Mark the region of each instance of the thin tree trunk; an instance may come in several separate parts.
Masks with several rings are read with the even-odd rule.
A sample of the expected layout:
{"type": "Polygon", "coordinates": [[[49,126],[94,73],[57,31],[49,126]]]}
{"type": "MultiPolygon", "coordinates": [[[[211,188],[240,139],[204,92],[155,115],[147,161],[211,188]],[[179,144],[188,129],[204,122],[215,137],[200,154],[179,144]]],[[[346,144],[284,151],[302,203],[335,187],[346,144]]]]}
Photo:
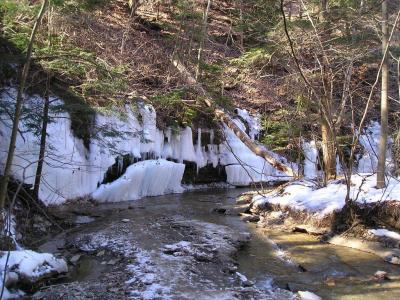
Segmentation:
{"type": "Polygon", "coordinates": [[[381,103],[381,132],[378,157],[377,182],[377,188],[385,188],[385,175],[386,153],[388,133],[388,94],[388,56],[385,54],[388,41],[388,28],[387,24],[388,18],[387,4],[387,0],[382,1],[382,46],[384,58],[383,57],[382,74],[381,103]]]}
{"type": "Polygon", "coordinates": [[[4,208],[8,185],[14,154],[18,129],[19,121],[21,113],[23,101],[23,95],[27,78],[29,72],[34,41],[38,28],[48,4],[49,0],[43,0],[42,5],[36,20],[32,29],[27,51],[25,64],[21,73],[20,80],[19,88],[17,94],[15,110],[11,135],[8,153],[5,167],[3,177],[1,181],[0,188],[0,209],[4,208]]]}
{"type": "Polygon", "coordinates": [[[47,79],[46,88],[45,99],[43,111],[41,136],[40,145],[39,157],[36,171],[33,194],[34,192],[34,197],[39,198],[39,190],[41,179],[43,166],[44,162],[46,145],[47,129],[48,120],[49,104],[49,78],[47,79]]]}
{"type": "Polygon", "coordinates": [[[328,10],[328,0],[321,0],[320,5],[320,17],[321,21],[325,21],[327,20],[328,10]]]}
{"type": "Polygon", "coordinates": [[[204,14],[203,20],[203,24],[200,42],[198,53],[197,62],[196,72],[195,76],[196,80],[198,80],[201,70],[201,68],[203,52],[204,43],[207,35],[208,19],[208,16],[211,4],[211,0],[207,0],[207,5],[204,14]]]}
{"type": "Polygon", "coordinates": [[[336,150],[334,138],[334,135],[331,128],[324,115],[321,115],[321,124],[322,146],[323,160],[325,177],[325,181],[331,180],[336,178],[336,150]]]}
{"type": "Polygon", "coordinates": [[[299,18],[302,19],[303,17],[303,9],[302,5],[301,0],[300,0],[298,4],[299,8],[299,18]]]}
{"type": "Polygon", "coordinates": [[[240,0],[239,3],[239,18],[240,22],[239,39],[239,44],[241,49],[243,49],[244,43],[244,26],[243,9],[243,0],[240,0]]]}
{"type": "Polygon", "coordinates": [[[294,170],[290,167],[282,163],[276,159],[265,149],[257,144],[247,136],[247,134],[240,129],[230,117],[229,115],[216,105],[212,99],[205,90],[190,73],[182,63],[178,59],[173,59],[172,63],[177,69],[184,77],[187,83],[193,87],[199,94],[203,95],[205,104],[209,107],[213,109],[214,113],[218,120],[226,124],[245,145],[255,154],[263,158],[275,168],[280,171],[292,177],[296,177],[294,170]]]}
{"type": "Polygon", "coordinates": [[[397,62],[397,79],[398,95],[398,100],[400,103],[400,57],[398,57],[397,62]]]}

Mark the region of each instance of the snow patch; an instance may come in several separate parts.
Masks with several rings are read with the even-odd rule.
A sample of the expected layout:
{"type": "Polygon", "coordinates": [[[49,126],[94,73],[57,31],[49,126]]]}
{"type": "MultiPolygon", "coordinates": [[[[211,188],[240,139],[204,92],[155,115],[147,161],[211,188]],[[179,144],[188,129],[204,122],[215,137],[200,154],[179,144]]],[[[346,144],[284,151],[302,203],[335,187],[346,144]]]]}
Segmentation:
{"type": "Polygon", "coordinates": [[[372,229],[368,230],[368,232],[373,235],[383,237],[387,237],[396,240],[400,241],[400,234],[396,232],[387,230],[388,229],[372,229]]]}
{"type": "Polygon", "coordinates": [[[315,294],[311,292],[307,291],[299,291],[298,293],[301,300],[322,300],[322,298],[315,294]]]}
{"type": "Polygon", "coordinates": [[[55,274],[66,273],[68,269],[66,262],[62,259],[55,258],[52,254],[46,253],[39,253],[29,250],[20,250],[7,252],[0,251],[0,282],[2,283],[5,278],[5,295],[3,295],[4,299],[13,298],[24,294],[20,291],[11,292],[8,288],[10,286],[21,280],[27,281],[32,283],[44,278],[55,274]],[[4,273],[6,263],[7,265],[6,272],[4,273]]]}
{"type": "MultiPolygon", "coordinates": [[[[320,188],[314,182],[303,180],[293,182],[285,188],[281,194],[275,191],[262,195],[255,195],[253,198],[253,205],[261,207],[268,203],[279,205],[302,211],[308,211],[315,214],[316,217],[322,218],[328,214],[341,209],[345,205],[346,189],[346,185],[337,181],[329,183],[326,187],[320,188]]],[[[376,189],[376,175],[370,174],[363,174],[361,175],[352,175],[351,180],[352,184],[350,192],[350,197],[357,200],[360,203],[371,203],[381,201],[393,200],[400,201],[400,181],[395,178],[389,178],[385,189],[376,189]]]]}

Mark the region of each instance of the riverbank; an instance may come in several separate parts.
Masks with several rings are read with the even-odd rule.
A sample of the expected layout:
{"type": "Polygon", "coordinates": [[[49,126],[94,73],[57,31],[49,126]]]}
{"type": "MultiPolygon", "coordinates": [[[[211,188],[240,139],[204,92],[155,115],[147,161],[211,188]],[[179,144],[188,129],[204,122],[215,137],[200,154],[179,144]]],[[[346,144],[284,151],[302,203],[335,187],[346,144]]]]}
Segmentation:
{"type": "Polygon", "coordinates": [[[244,220],[257,222],[257,226],[287,232],[299,232],[318,236],[321,241],[353,248],[374,254],[393,264],[400,264],[400,236],[398,232],[400,228],[399,210],[400,206],[400,186],[397,178],[390,178],[386,189],[379,190],[374,187],[376,176],[370,174],[352,175],[349,195],[352,200],[349,204],[345,202],[346,192],[346,186],[344,180],[333,181],[325,187],[320,187],[317,182],[308,180],[295,181],[265,192],[260,191],[245,193],[238,198],[236,204],[236,209],[241,209],[244,220]]]}

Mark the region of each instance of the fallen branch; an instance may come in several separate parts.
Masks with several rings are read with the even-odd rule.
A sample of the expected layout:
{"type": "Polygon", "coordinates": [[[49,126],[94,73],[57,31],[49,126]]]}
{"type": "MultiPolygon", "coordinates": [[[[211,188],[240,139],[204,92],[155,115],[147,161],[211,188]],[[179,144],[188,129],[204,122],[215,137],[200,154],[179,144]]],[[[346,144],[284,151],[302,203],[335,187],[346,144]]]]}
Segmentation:
{"type": "Polygon", "coordinates": [[[192,86],[199,93],[204,97],[204,101],[207,106],[213,109],[214,113],[218,120],[222,122],[235,133],[235,135],[255,154],[263,158],[270,164],[275,168],[280,171],[291,177],[296,177],[294,170],[290,167],[274,158],[265,148],[255,143],[255,141],[251,140],[246,133],[239,128],[228,114],[224,112],[224,110],[216,105],[212,98],[203,87],[192,75],[182,63],[177,59],[173,58],[172,61],[173,66],[181,73],[186,80],[186,82],[192,86]]]}

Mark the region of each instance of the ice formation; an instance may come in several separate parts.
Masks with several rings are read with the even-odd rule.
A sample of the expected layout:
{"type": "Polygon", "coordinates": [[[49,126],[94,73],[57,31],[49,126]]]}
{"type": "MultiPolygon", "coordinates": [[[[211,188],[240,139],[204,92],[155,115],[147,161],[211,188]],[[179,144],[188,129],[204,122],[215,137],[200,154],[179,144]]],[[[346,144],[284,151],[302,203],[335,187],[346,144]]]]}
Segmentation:
{"type": "MultiPolygon", "coordinates": [[[[128,104],[118,113],[96,113],[93,131],[97,134],[90,141],[89,148],[85,147],[84,142],[75,136],[71,128],[71,121],[68,113],[54,108],[63,104],[62,100],[51,97],[50,122],[47,128],[46,156],[44,162],[42,179],[39,191],[39,197],[46,204],[60,204],[67,200],[92,195],[101,201],[110,201],[125,200],[171,192],[178,192],[182,190],[180,183],[184,168],[183,162],[187,161],[196,163],[198,169],[210,164],[215,167],[219,164],[226,167],[227,182],[234,185],[248,185],[255,182],[288,179],[283,174],[278,172],[262,158],[257,156],[247,148],[229,128],[224,127],[224,133],[227,139],[223,144],[218,145],[214,143],[214,132],[209,130],[211,144],[201,145],[202,129],[198,129],[197,141],[193,141],[192,129],[188,127],[175,130],[171,128],[162,131],[156,128],[156,113],[152,106],[138,103],[134,110],[128,104]],[[117,158],[127,153],[137,161],[151,159],[155,161],[137,163],[129,168],[122,178],[113,184],[99,186],[108,168],[117,162],[122,171],[122,159],[117,158]],[[158,181],[148,180],[149,176],[161,179],[158,181]],[[170,175],[170,180],[160,181],[170,175]],[[125,191],[118,190],[124,185],[125,191]],[[128,181],[135,186],[128,186],[128,181]],[[167,162],[167,159],[178,163],[167,162]]],[[[33,185],[36,170],[39,150],[39,134],[35,134],[28,122],[29,119],[26,114],[20,123],[20,133],[17,138],[16,151],[11,174],[17,179],[33,185]]],[[[246,132],[246,122],[250,138],[255,138],[259,133],[260,128],[259,117],[253,117],[245,110],[236,109],[239,117],[233,121],[246,132]]],[[[11,121],[3,114],[0,126],[0,135],[2,139],[0,146],[0,166],[3,171],[11,132],[11,121]]],[[[38,96],[26,96],[25,109],[37,114],[41,113],[43,99],[38,96]]],[[[0,95],[1,101],[13,105],[16,93],[15,88],[6,88],[0,95]]]]}
{"type": "Polygon", "coordinates": [[[318,175],[317,162],[318,164],[318,152],[315,141],[311,141],[309,142],[303,142],[302,145],[303,150],[305,158],[304,161],[304,174],[305,178],[311,179],[315,179],[318,175]]]}
{"type": "MultiPolygon", "coordinates": [[[[363,149],[363,153],[358,160],[358,173],[371,173],[376,172],[378,161],[378,154],[380,135],[380,124],[377,122],[371,122],[370,124],[364,131],[360,136],[359,142],[363,149]]],[[[389,137],[386,158],[386,164],[390,167],[392,159],[391,156],[391,140],[389,137]]]]}
{"type": "Polygon", "coordinates": [[[171,162],[163,159],[157,160],[148,160],[139,162],[129,166],[123,176],[111,183],[101,185],[92,195],[94,199],[103,202],[110,202],[134,200],[146,196],[156,196],[171,193],[177,193],[182,192],[181,181],[185,167],[185,164],[171,162]]]}
{"type": "Polygon", "coordinates": [[[248,127],[248,134],[251,139],[256,140],[262,128],[261,125],[260,116],[258,115],[250,115],[250,114],[247,110],[243,109],[236,108],[235,110],[238,116],[240,117],[247,123],[248,127]]]}
{"type": "MultiPolygon", "coordinates": [[[[239,186],[245,186],[255,182],[287,180],[289,178],[283,173],[278,171],[274,168],[264,159],[255,154],[235,135],[233,131],[226,126],[224,126],[225,141],[220,146],[220,160],[222,165],[224,165],[227,173],[227,182],[239,186]]],[[[240,120],[236,119],[233,121],[245,132],[245,126],[240,120]]],[[[275,155],[276,158],[285,162],[284,158],[277,155],[275,155]]]]}

